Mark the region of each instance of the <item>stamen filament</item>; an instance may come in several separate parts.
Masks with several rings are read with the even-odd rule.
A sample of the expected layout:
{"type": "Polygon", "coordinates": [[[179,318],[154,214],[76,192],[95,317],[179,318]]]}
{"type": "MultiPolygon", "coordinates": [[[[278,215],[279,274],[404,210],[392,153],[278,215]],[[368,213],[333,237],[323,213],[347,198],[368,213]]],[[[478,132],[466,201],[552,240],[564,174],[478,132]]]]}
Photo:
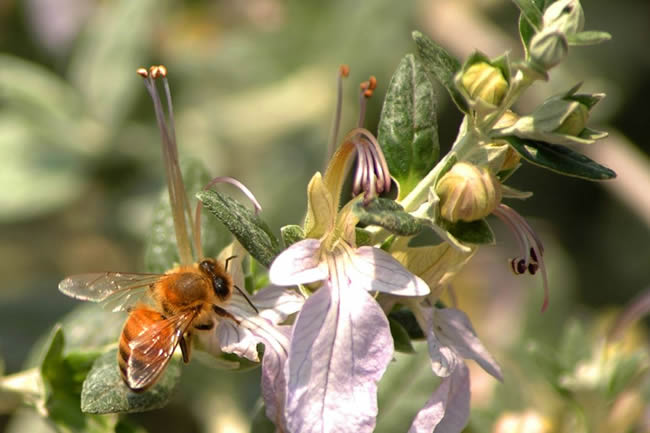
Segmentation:
{"type": "Polygon", "coordinates": [[[142,72],[142,68],[138,70],[138,74],[143,76],[145,86],[151,97],[154,105],[154,110],[157,122],[161,133],[163,157],[165,168],[167,175],[167,183],[174,224],[176,238],[180,261],[182,265],[188,265],[192,263],[192,255],[184,212],[185,204],[187,200],[185,197],[184,187],[178,164],[177,152],[175,149],[175,140],[170,136],[170,132],[166,120],[161,100],[154,82],[155,78],[162,74],[166,74],[166,69],[160,69],[160,67],[151,67],[148,74],[145,77],[142,72]]]}
{"type": "Polygon", "coordinates": [[[337,94],[335,114],[334,117],[328,145],[327,159],[329,160],[335,149],[338,139],[342,110],[343,79],[349,75],[349,67],[345,64],[340,66],[337,75],[337,94]]]}

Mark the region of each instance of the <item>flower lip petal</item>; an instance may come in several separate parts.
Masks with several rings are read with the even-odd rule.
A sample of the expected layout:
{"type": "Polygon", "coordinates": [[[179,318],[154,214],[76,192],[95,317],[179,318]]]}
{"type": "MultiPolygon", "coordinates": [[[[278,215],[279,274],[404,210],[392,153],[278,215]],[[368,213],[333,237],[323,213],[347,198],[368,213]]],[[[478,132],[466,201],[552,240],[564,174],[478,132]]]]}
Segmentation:
{"type": "Polygon", "coordinates": [[[273,262],[269,271],[269,278],[272,283],[279,286],[286,286],[309,283],[326,279],[328,275],[328,271],[326,263],[320,260],[320,251],[321,243],[319,239],[305,239],[292,245],[280,254],[273,262]]]}
{"type": "Polygon", "coordinates": [[[378,248],[366,246],[358,248],[351,256],[351,265],[346,271],[353,284],[371,291],[375,291],[404,296],[424,296],[430,293],[428,285],[420,278],[413,274],[388,253],[378,248]]]}

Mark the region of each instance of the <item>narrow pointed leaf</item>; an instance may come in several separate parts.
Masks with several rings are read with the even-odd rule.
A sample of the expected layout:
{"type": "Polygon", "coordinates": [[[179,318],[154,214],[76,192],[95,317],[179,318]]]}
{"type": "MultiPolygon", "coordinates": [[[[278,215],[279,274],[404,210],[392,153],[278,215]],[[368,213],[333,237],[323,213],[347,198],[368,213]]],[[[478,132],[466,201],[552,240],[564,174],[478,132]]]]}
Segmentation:
{"type": "Polygon", "coordinates": [[[512,0],[518,5],[522,11],[519,20],[519,31],[521,40],[527,54],[530,41],[541,25],[542,19],[542,12],[544,9],[545,0],[534,0],[530,1],[524,0],[512,0]],[[529,13],[525,14],[522,8],[518,3],[520,3],[528,9],[529,13]],[[528,5],[524,5],[522,3],[528,3],[528,5]],[[532,24],[530,20],[534,22],[532,24]]]}
{"type": "Polygon", "coordinates": [[[126,412],[138,412],[160,408],[167,404],[180,378],[180,358],[172,358],[162,376],[154,386],[145,392],[137,393],[130,391],[121,378],[117,364],[117,348],[105,353],[96,360],[83,385],[81,396],[81,408],[83,412],[98,414],[126,412]]]}
{"type": "Polygon", "coordinates": [[[401,205],[392,200],[383,198],[375,198],[365,205],[361,202],[356,203],[353,208],[354,214],[359,218],[359,222],[365,225],[376,225],[384,228],[391,232],[400,236],[413,236],[420,232],[422,228],[422,223],[416,218],[404,211],[401,205]]]}
{"type": "Polygon", "coordinates": [[[417,46],[417,50],[425,70],[445,87],[450,94],[451,98],[461,111],[467,113],[469,110],[467,103],[456,87],[454,82],[454,78],[461,68],[461,63],[443,48],[432,41],[431,39],[420,32],[414,31],[412,36],[417,46]]]}
{"type": "Polygon", "coordinates": [[[229,197],[214,191],[201,191],[196,195],[203,203],[206,208],[223,223],[249,253],[253,257],[264,266],[268,267],[279,252],[278,242],[264,221],[257,216],[250,210],[235,200],[229,197]]]}
{"type": "Polygon", "coordinates": [[[582,178],[588,180],[606,180],[616,177],[616,173],[612,170],[595,162],[586,156],[563,146],[531,140],[526,140],[513,136],[507,136],[502,138],[508,141],[513,147],[523,158],[532,163],[539,166],[556,172],[565,175],[582,178]]]}
{"type": "Polygon", "coordinates": [[[581,46],[594,45],[599,44],[606,41],[611,40],[612,37],[610,33],[599,31],[585,31],[570,35],[567,36],[567,40],[570,46],[581,46]]]}
{"type": "Polygon", "coordinates": [[[400,186],[400,197],[403,197],[410,192],[420,179],[424,177],[433,167],[439,156],[439,150],[436,101],[433,87],[421,61],[411,54],[407,54],[401,61],[389,84],[378,128],[378,140],[386,158],[391,175],[397,180],[400,186]]]}
{"type": "Polygon", "coordinates": [[[539,4],[542,3],[542,6],[544,1],[526,0],[513,0],[514,2],[521,11],[522,15],[526,20],[534,29],[538,30],[541,28],[543,17],[543,6],[540,9],[539,4]]]}

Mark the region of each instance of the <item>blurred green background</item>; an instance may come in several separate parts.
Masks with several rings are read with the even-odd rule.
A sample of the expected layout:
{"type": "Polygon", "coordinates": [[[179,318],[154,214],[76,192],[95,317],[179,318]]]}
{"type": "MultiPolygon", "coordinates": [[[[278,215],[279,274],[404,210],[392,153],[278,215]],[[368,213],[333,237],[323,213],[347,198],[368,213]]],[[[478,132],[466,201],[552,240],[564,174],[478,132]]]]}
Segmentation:
{"type": "MultiPolygon", "coordinates": [[[[461,59],[477,48],[494,57],[509,49],[515,58],[523,54],[516,35],[517,8],[508,0],[329,1],[271,0],[102,1],[80,0],[0,0],[0,341],[0,357],[7,373],[18,371],[36,340],[78,303],[60,294],[55,287],[68,274],[106,270],[141,271],[144,245],[155,204],[164,183],[159,138],[150,101],[135,68],[152,64],[167,65],[174,99],[180,154],[202,159],[213,175],[231,175],[248,185],[264,207],[263,216],[277,233],[284,224],[300,223],[306,205],[305,186],[315,170],[322,169],[335,98],[335,73],[340,62],[352,66],[345,90],[344,129],[357,121],[357,84],[373,73],[380,83],[369,105],[368,128],[375,130],[387,82],[404,53],[416,51],[409,34],[419,28],[461,59]]],[[[569,60],[551,72],[551,84],[537,83],[516,108],[528,112],[546,97],[584,80],[583,90],[608,94],[592,115],[591,126],[611,132],[610,138],[582,151],[619,172],[618,179],[603,185],[564,177],[527,165],[513,177],[512,186],[536,192],[531,200],[513,205],[540,231],[547,245],[551,290],[551,309],[540,316],[541,280],[508,274],[507,259],[515,250],[514,239],[495,222],[499,244],[482,249],[455,285],[463,309],[468,310],[480,335],[499,360],[508,357],[504,353],[530,339],[553,342],[571,317],[593,317],[621,306],[650,286],[650,141],[647,137],[650,89],[650,5],[647,0],[585,0],[586,29],[609,31],[615,38],[602,46],[572,49],[569,60]]],[[[185,384],[213,375],[214,389],[192,399],[192,385],[184,386],[177,402],[168,409],[136,418],[149,427],[163,419],[171,431],[243,431],[257,396],[256,373],[232,377],[192,366],[185,370],[185,384]]],[[[440,140],[445,152],[455,136],[461,117],[443,90],[439,91],[440,140]]],[[[9,416],[0,414],[0,432],[9,424],[9,416]]],[[[10,431],[21,431],[14,419],[10,431]]]]}

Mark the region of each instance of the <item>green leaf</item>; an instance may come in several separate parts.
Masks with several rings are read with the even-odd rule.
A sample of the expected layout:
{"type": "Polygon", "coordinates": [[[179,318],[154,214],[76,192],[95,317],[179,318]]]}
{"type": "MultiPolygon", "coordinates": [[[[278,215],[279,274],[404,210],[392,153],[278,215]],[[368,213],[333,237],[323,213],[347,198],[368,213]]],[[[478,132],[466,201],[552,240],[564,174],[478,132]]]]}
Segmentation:
{"type": "MultiPolygon", "coordinates": [[[[166,188],[161,194],[158,203],[154,212],[150,235],[145,250],[145,268],[147,272],[163,273],[179,262],[179,258],[172,213],[169,201],[169,195],[166,188]]],[[[216,257],[222,248],[229,242],[230,236],[227,230],[203,208],[201,220],[201,240],[203,251],[205,257],[216,257]]],[[[197,201],[194,197],[211,179],[205,167],[202,162],[194,159],[182,161],[181,168],[187,196],[190,202],[190,208],[194,214],[197,201]]]]}
{"type": "Polygon", "coordinates": [[[406,329],[397,321],[389,318],[389,323],[391,334],[393,338],[395,350],[399,352],[410,353],[414,353],[415,351],[408,333],[406,329]]]}
{"type": "Polygon", "coordinates": [[[612,170],[595,162],[588,157],[563,146],[531,140],[526,140],[513,136],[499,137],[507,140],[513,147],[523,158],[532,163],[539,166],[556,172],[565,175],[582,178],[588,180],[604,180],[616,177],[616,173],[612,170]]]}
{"type": "Polygon", "coordinates": [[[395,360],[390,364],[379,385],[378,392],[378,404],[379,410],[375,432],[380,433],[407,432],[415,415],[424,405],[439,384],[439,380],[432,371],[426,343],[415,343],[416,354],[394,353],[395,360]]]}
{"type": "Polygon", "coordinates": [[[98,355],[98,352],[74,352],[64,356],[64,349],[65,343],[63,330],[60,325],[56,325],[40,366],[41,375],[45,389],[45,406],[50,419],[61,429],[68,432],[85,432],[96,433],[113,432],[114,418],[83,414],[80,410],[80,395],[82,384],[98,355]]]}
{"type": "Polygon", "coordinates": [[[301,226],[295,225],[287,225],[281,228],[281,237],[283,241],[285,248],[286,248],[299,241],[304,240],[305,236],[304,232],[301,226]]]}
{"type": "Polygon", "coordinates": [[[411,236],[419,233],[422,228],[422,223],[416,218],[404,211],[401,205],[392,200],[384,198],[375,198],[365,205],[360,201],[354,205],[352,212],[359,218],[359,222],[365,225],[376,225],[384,228],[392,233],[402,236],[411,236]]]}
{"type": "Polygon", "coordinates": [[[527,0],[513,0],[516,5],[517,5],[521,12],[521,16],[536,30],[541,29],[543,19],[543,1],[527,0]],[[541,8],[539,7],[540,3],[542,4],[541,8]]]}
{"type": "Polygon", "coordinates": [[[611,40],[612,37],[610,33],[599,31],[584,31],[572,35],[568,35],[567,38],[568,44],[571,46],[583,46],[594,45],[611,40]]]}
{"type": "Polygon", "coordinates": [[[463,243],[480,245],[478,244],[493,244],[495,238],[492,230],[488,223],[483,219],[470,222],[460,221],[453,223],[440,219],[440,226],[445,230],[452,234],[455,238],[463,243]]]}
{"type": "Polygon", "coordinates": [[[423,63],[425,70],[444,86],[450,94],[452,99],[461,111],[468,113],[469,109],[465,100],[456,87],[454,81],[454,77],[461,70],[461,65],[459,61],[448,53],[445,49],[435,43],[429,38],[420,32],[414,31],[412,36],[417,46],[418,53],[423,63]]]}
{"type": "Polygon", "coordinates": [[[214,191],[201,191],[196,196],[212,214],[218,218],[238,240],[251,255],[264,266],[268,267],[279,252],[278,242],[264,221],[243,205],[231,198],[214,191]]]}
{"type": "Polygon", "coordinates": [[[181,369],[180,364],[180,358],[173,357],[170,361],[161,377],[153,387],[142,393],[134,393],[124,384],[117,365],[117,348],[105,353],[95,361],[83,385],[81,396],[81,411],[88,413],[99,414],[125,412],[140,412],[160,408],[166,405],[169,401],[175,388],[179,381],[181,369]]]}
{"type": "Polygon", "coordinates": [[[520,37],[526,53],[526,57],[528,58],[528,47],[531,39],[541,26],[542,20],[542,12],[544,9],[545,0],[513,0],[522,11],[519,20],[519,29],[520,37]],[[529,12],[528,14],[524,14],[522,6],[526,7],[529,12]],[[533,19],[534,23],[529,22],[533,19]],[[524,3],[528,3],[528,5],[523,5],[524,3]],[[519,3],[522,3],[520,7],[519,3]]]}
{"type": "Polygon", "coordinates": [[[400,199],[409,193],[414,187],[433,167],[439,156],[439,149],[436,100],[433,87],[421,62],[409,53],[401,61],[388,86],[378,127],[378,139],[386,158],[391,175],[397,180],[400,186],[400,199]]]}

